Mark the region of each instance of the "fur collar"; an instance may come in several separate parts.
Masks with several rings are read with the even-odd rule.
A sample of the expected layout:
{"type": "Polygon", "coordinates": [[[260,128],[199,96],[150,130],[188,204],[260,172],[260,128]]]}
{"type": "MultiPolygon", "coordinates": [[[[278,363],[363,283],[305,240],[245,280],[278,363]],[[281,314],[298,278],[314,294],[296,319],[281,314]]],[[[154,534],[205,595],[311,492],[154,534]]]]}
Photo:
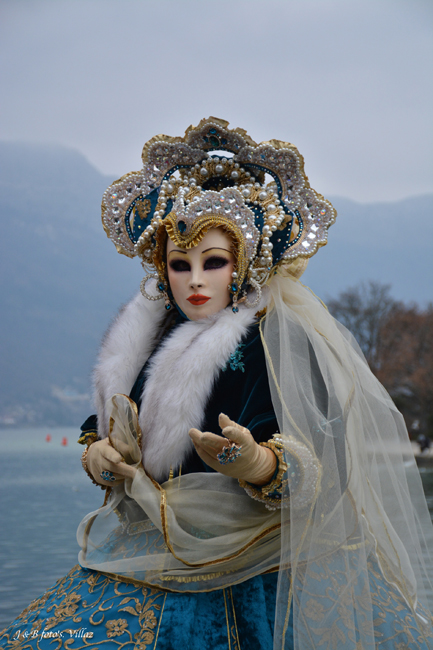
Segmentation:
{"type": "MultiPolygon", "coordinates": [[[[175,468],[186,459],[193,448],[188,432],[191,427],[200,428],[204,418],[205,407],[219,373],[254,321],[256,310],[247,308],[241,305],[236,315],[228,308],[210,317],[197,321],[187,321],[178,326],[163,342],[149,364],[143,393],[139,420],[143,435],[143,459],[146,468],[157,481],[166,478],[171,467],[175,468]]],[[[94,375],[94,380],[100,437],[107,437],[109,415],[105,407],[107,400],[115,393],[129,394],[138,374],[155,346],[155,340],[166,315],[162,301],[148,301],[139,294],[120,312],[104,339],[94,375]]]]}

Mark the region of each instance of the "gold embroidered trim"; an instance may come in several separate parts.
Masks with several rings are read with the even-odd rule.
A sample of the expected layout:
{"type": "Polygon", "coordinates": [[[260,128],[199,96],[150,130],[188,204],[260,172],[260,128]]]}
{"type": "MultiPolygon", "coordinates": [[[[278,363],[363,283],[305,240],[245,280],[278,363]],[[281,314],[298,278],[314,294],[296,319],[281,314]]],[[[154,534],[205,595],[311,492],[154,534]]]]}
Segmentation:
{"type": "Polygon", "coordinates": [[[262,493],[266,496],[274,492],[282,493],[282,484],[283,480],[282,478],[288,467],[284,460],[284,449],[281,444],[274,440],[268,440],[270,441],[260,443],[261,446],[271,449],[277,458],[278,470],[274,479],[268,484],[261,487],[262,493]]]}
{"type": "Polygon", "coordinates": [[[87,455],[90,445],[83,451],[81,458],[81,463],[84,470],[92,481],[92,483],[100,487],[101,489],[106,490],[108,486],[103,485],[99,483],[95,480],[93,476],[90,472],[87,465],[87,455]]]}
{"type": "Polygon", "coordinates": [[[94,442],[98,440],[98,435],[96,431],[87,431],[82,433],[77,442],[80,444],[84,445],[85,444],[89,446],[94,442]]]}
{"type": "Polygon", "coordinates": [[[281,522],[273,525],[263,531],[251,540],[237,551],[227,556],[225,556],[219,559],[200,563],[191,563],[176,554],[170,541],[168,529],[167,516],[167,502],[165,490],[149,475],[147,471],[142,469],[161,494],[160,501],[160,514],[163,534],[165,543],[173,556],[187,566],[197,568],[219,564],[238,557],[259,541],[277,530],[281,529],[281,522]]]}
{"type": "Polygon", "coordinates": [[[277,472],[274,478],[268,484],[261,486],[257,486],[239,478],[239,484],[247,493],[251,497],[260,502],[277,507],[281,507],[282,501],[281,496],[284,488],[287,484],[287,479],[283,481],[283,474],[287,471],[288,467],[284,460],[284,448],[280,443],[274,440],[260,443],[261,446],[271,449],[275,455],[277,460],[277,472]],[[280,496],[275,496],[276,491],[280,496]]]}

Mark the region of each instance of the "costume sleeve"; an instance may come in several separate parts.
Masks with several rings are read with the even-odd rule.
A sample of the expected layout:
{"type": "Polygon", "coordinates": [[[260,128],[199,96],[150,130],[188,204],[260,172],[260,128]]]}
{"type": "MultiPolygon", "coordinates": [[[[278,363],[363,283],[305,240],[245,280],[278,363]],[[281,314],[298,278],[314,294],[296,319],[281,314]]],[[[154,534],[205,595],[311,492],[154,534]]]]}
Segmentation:
{"type": "Polygon", "coordinates": [[[97,415],[96,414],[89,416],[80,428],[81,430],[81,434],[78,440],[78,444],[88,445],[94,441],[98,438],[98,426],[97,415]]]}

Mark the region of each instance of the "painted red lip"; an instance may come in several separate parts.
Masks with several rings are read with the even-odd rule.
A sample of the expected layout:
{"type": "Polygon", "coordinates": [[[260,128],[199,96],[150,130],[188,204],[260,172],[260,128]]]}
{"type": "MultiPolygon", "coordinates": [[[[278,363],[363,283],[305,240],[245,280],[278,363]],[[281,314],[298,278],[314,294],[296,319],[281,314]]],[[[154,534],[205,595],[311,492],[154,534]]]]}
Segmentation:
{"type": "Polygon", "coordinates": [[[210,298],[201,294],[194,294],[187,298],[187,299],[191,304],[196,305],[202,305],[206,303],[210,298]]]}

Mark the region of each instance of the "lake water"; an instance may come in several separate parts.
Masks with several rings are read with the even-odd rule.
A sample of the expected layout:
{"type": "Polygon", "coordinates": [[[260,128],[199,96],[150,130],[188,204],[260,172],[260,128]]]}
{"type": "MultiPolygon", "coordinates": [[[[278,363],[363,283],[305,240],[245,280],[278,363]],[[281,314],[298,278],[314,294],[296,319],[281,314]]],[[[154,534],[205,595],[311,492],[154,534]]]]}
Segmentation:
{"type": "MultiPolygon", "coordinates": [[[[82,469],[80,459],[83,448],[75,443],[80,432],[76,429],[66,428],[62,429],[46,429],[0,430],[1,466],[0,477],[1,500],[0,521],[0,629],[9,624],[27,605],[67,572],[77,563],[78,547],[76,540],[76,530],[79,522],[86,514],[102,505],[104,492],[93,484],[82,469]],[[67,437],[68,446],[61,446],[62,437],[67,437]],[[52,435],[51,443],[44,442],[47,434],[52,435]]],[[[430,511],[433,519],[433,470],[422,469],[421,474],[430,511]]]]}

